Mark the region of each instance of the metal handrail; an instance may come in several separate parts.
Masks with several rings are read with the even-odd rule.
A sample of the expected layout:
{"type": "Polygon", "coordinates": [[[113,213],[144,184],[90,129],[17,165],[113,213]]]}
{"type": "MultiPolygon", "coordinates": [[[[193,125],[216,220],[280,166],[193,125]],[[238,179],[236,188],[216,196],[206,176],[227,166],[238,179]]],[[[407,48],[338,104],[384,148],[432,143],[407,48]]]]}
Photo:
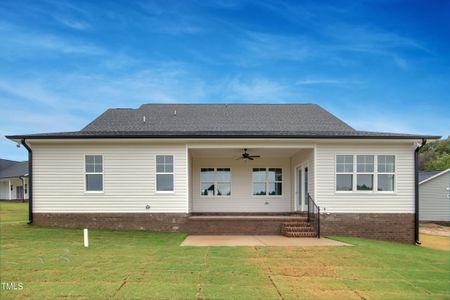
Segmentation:
{"type": "Polygon", "coordinates": [[[320,238],[320,207],[316,204],[312,198],[309,193],[307,194],[308,198],[308,204],[307,217],[307,221],[312,224],[312,226],[317,235],[318,238],[320,238]]]}

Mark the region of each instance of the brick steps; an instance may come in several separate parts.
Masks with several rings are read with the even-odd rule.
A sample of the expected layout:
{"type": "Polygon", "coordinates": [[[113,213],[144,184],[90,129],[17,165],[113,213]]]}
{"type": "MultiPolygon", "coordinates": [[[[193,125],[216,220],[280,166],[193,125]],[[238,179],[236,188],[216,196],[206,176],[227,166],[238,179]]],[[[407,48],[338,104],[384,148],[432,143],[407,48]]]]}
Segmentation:
{"type": "Polygon", "coordinates": [[[317,235],[314,231],[313,227],[307,222],[306,221],[306,217],[305,220],[292,222],[283,222],[281,225],[281,234],[287,237],[316,237],[317,235]]]}
{"type": "Polygon", "coordinates": [[[283,235],[287,237],[317,237],[316,233],[314,232],[283,232],[283,235]]]}

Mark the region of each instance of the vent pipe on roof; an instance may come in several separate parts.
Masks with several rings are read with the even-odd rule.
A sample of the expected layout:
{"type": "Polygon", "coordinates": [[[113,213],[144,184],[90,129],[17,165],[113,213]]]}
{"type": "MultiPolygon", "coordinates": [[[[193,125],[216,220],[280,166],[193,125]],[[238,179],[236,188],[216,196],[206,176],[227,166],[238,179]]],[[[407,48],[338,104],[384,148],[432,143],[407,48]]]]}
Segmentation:
{"type": "Polygon", "coordinates": [[[146,116],[144,114],[143,119],[143,123],[146,123],[146,116]]]}
{"type": "Polygon", "coordinates": [[[177,111],[175,109],[174,111],[174,116],[178,115],[177,114],[177,111]]]}

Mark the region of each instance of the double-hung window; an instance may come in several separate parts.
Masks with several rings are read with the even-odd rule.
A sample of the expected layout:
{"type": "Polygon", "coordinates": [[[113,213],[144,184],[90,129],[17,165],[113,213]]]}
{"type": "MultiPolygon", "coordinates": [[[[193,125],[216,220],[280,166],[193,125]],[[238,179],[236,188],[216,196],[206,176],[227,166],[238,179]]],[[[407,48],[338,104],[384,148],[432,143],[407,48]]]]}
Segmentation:
{"type": "Polygon", "coordinates": [[[85,190],[88,192],[103,192],[103,159],[102,155],[85,155],[85,190]]]}
{"type": "Polygon", "coordinates": [[[352,191],[353,187],[353,155],[337,155],[336,160],[336,191],[352,191]]]}
{"type": "Polygon", "coordinates": [[[202,196],[231,196],[231,172],[230,168],[201,168],[200,177],[200,187],[202,196]]]}
{"type": "Polygon", "coordinates": [[[253,173],[252,177],[253,185],[253,195],[258,196],[282,196],[282,168],[253,168],[253,173]]]}
{"type": "Polygon", "coordinates": [[[357,191],[373,191],[374,183],[374,155],[357,155],[357,191]]]}
{"type": "Polygon", "coordinates": [[[174,160],[172,155],[156,155],[156,192],[174,192],[174,160]]]}
{"type": "Polygon", "coordinates": [[[378,174],[377,176],[378,186],[377,191],[394,191],[395,173],[395,156],[391,155],[378,155],[378,159],[377,170],[378,174]]]}

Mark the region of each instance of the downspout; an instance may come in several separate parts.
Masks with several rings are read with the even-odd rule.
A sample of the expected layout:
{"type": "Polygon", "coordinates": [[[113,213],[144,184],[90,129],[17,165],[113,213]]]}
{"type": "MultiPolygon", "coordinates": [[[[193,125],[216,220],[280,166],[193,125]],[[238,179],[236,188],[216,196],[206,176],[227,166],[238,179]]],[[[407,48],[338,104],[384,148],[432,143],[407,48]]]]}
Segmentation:
{"type": "Polygon", "coordinates": [[[420,246],[421,242],[419,239],[419,154],[420,150],[424,147],[428,140],[424,139],[423,138],[421,143],[415,150],[414,162],[415,164],[415,243],[420,246]]]}
{"type": "Polygon", "coordinates": [[[26,143],[25,139],[21,139],[21,144],[27,149],[28,153],[28,168],[29,168],[28,172],[29,176],[28,189],[29,200],[28,204],[29,208],[29,219],[28,224],[32,224],[33,222],[33,210],[32,212],[33,204],[33,174],[32,170],[33,164],[33,154],[31,148],[26,143]]]}

